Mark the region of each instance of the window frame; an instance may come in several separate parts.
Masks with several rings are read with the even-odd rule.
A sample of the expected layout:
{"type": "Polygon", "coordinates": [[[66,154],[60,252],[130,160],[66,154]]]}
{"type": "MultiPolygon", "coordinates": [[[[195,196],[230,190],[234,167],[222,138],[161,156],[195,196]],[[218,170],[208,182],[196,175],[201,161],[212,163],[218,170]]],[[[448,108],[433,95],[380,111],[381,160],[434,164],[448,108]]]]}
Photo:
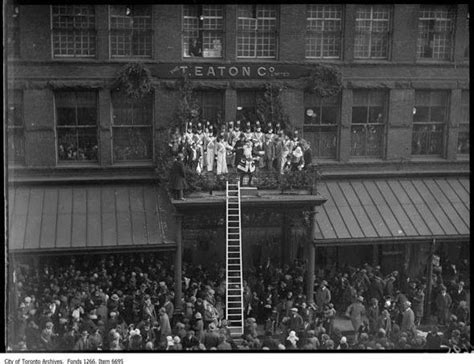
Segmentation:
{"type": "Polygon", "coordinates": [[[353,101],[354,99],[354,93],[359,92],[367,92],[367,100],[366,105],[359,105],[352,102],[351,111],[351,118],[350,129],[351,139],[350,158],[385,159],[386,154],[387,142],[388,119],[389,105],[389,94],[388,90],[372,89],[353,89],[353,101]],[[368,129],[370,126],[381,128],[381,138],[380,155],[375,155],[367,154],[367,137],[368,129]],[[354,134],[353,127],[364,127],[365,131],[365,140],[364,147],[365,153],[361,155],[353,154],[352,145],[352,135],[354,134]],[[367,113],[366,118],[366,122],[362,123],[358,122],[354,123],[354,107],[365,107],[367,113]],[[370,107],[379,107],[382,107],[383,122],[370,122],[370,107]],[[383,105],[372,104],[372,95],[377,93],[381,93],[383,96],[383,105]]]}
{"type": "MultiPolygon", "coordinates": [[[[331,132],[334,133],[336,144],[334,147],[334,154],[330,156],[320,154],[321,147],[317,151],[314,142],[311,146],[314,155],[316,155],[319,159],[330,160],[337,160],[338,158],[340,140],[339,136],[340,134],[341,116],[342,94],[340,93],[333,97],[337,97],[337,102],[329,104],[324,103],[325,99],[314,94],[306,92],[304,94],[304,105],[305,119],[303,123],[303,136],[307,141],[306,133],[317,133],[317,137],[321,136],[321,133],[325,131],[327,133],[331,132]],[[323,108],[333,106],[337,111],[337,115],[336,122],[332,124],[319,122],[320,123],[306,123],[307,111],[310,109],[318,108],[319,120],[322,121],[324,112],[323,108]],[[307,105],[312,104],[312,107],[307,105]]],[[[321,140],[320,138],[318,145],[320,146],[321,140]]]]}
{"type": "Polygon", "coordinates": [[[56,90],[54,93],[54,120],[55,126],[54,130],[55,136],[56,163],[60,165],[71,164],[77,165],[86,164],[90,164],[95,165],[100,164],[100,153],[99,110],[99,94],[97,90],[80,89],[70,90],[66,89],[64,90],[56,90]],[[79,135],[77,132],[80,129],[95,129],[95,132],[97,144],[97,158],[93,160],[68,159],[64,160],[59,158],[59,137],[58,128],[63,130],[72,129],[76,129],[76,140],[77,146],[79,145],[78,141],[79,135]],[[77,94],[82,92],[93,92],[95,95],[96,124],[94,126],[90,125],[78,125],[78,111],[77,94]],[[74,93],[75,99],[75,125],[58,125],[58,114],[57,95],[61,93],[74,93]]]}
{"type": "Polygon", "coordinates": [[[446,154],[446,141],[449,122],[450,116],[449,117],[450,101],[450,92],[444,89],[438,90],[423,89],[415,90],[415,99],[412,126],[411,154],[411,156],[416,158],[421,157],[440,157],[444,158],[446,154]],[[414,153],[413,147],[415,134],[415,126],[424,126],[441,126],[443,127],[441,139],[441,150],[437,153],[414,153]],[[439,105],[433,104],[433,95],[436,93],[443,93],[446,97],[444,117],[445,120],[441,122],[435,122],[431,121],[432,109],[435,107],[439,107],[439,105]],[[418,107],[423,107],[428,108],[428,121],[424,122],[416,122],[415,117],[418,107]],[[420,93],[429,93],[430,102],[429,105],[418,105],[416,100],[417,96],[417,92],[420,93]]]}
{"type": "MultiPolygon", "coordinates": [[[[354,44],[353,57],[355,61],[362,61],[366,60],[379,61],[386,61],[390,60],[391,56],[392,31],[393,21],[393,5],[389,4],[374,4],[370,5],[358,4],[355,10],[354,17],[354,35],[355,33],[354,44]],[[373,39],[373,33],[377,34],[379,32],[374,32],[373,29],[374,22],[381,22],[381,19],[374,19],[373,15],[374,13],[374,6],[386,8],[388,13],[388,20],[385,21],[388,23],[387,30],[385,33],[387,37],[386,52],[386,57],[377,57],[372,55],[373,39]],[[356,41],[358,32],[357,29],[357,24],[358,20],[363,21],[368,19],[362,19],[357,18],[357,13],[360,8],[366,8],[370,7],[370,28],[370,37],[368,45],[368,49],[369,55],[366,57],[357,56],[357,52],[356,41]]],[[[361,30],[359,34],[364,34],[361,30]]]]}
{"type": "Polygon", "coordinates": [[[470,130],[470,90],[461,90],[461,116],[458,127],[457,155],[465,157],[469,156],[470,152],[469,150],[466,152],[460,152],[459,150],[460,148],[459,141],[460,143],[459,136],[462,133],[467,133],[467,139],[469,142],[470,130]],[[464,94],[467,95],[467,103],[463,96],[464,94]],[[465,128],[468,130],[461,130],[465,128]]]}
{"type": "MultiPolygon", "coordinates": [[[[226,13],[224,4],[183,4],[181,7],[181,45],[182,49],[181,56],[183,60],[210,59],[221,59],[225,58],[226,42],[225,34],[226,20],[226,13]],[[208,32],[215,33],[219,33],[221,40],[221,56],[204,56],[203,34],[200,36],[201,40],[202,54],[201,56],[197,56],[185,55],[185,38],[187,33],[191,33],[196,31],[200,33],[208,32]],[[185,28],[185,18],[195,18],[197,17],[185,16],[185,6],[192,6],[197,7],[197,13],[199,13],[199,8],[202,8],[204,6],[220,6],[222,9],[222,17],[212,16],[203,16],[201,10],[201,15],[197,18],[199,26],[197,29],[189,30],[185,28]],[[222,27],[219,29],[207,29],[201,26],[202,22],[206,19],[222,19],[222,27]]],[[[189,43],[188,45],[187,45],[189,50],[189,43]]]]}
{"type": "MultiPolygon", "coordinates": [[[[149,100],[151,109],[150,116],[151,114],[151,119],[149,124],[134,124],[132,119],[132,124],[114,124],[114,96],[119,94],[120,98],[125,98],[128,96],[122,95],[121,96],[119,91],[111,92],[110,104],[111,112],[111,120],[110,124],[111,140],[111,146],[112,164],[118,165],[119,164],[128,164],[126,163],[135,164],[144,163],[148,164],[153,162],[155,159],[155,143],[154,136],[155,132],[154,121],[155,117],[154,108],[155,110],[154,101],[154,92],[151,92],[150,96],[147,96],[151,99],[149,100]],[[114,145],[114,130],[125,129],[148,129],[150,130],[151,134],[151,158],[147,159],[128,159],[122,160],[115,158],[114,145]]],[[[132,118],[134,114],[133,104],[134,106],[133,99],[130,103],[132,106],[132,118]]]]}
{"type": "MultiPolygon", "coordinates": [[[[88,59],[92,59],[97,57],[97,17],[96,12],[95,5],[79,5],[71,4],[73,5],[63,4],[54,4],[50,6],[50,25],[51,47],[51,53],[53,59],[82,59],[80,58],[88,59]],[[78,28],[74,27],[70,28],[54,28],[54,15],[53,8],[58,6],[75,7],[86,6],[90,6],[93,11],[93,28],[78,28]],[[93,40],[94,47],[93,54],[88,54],[86,55],[82,54],[76,55],[76,40],[73,41],[74,47],[74,54],[55,54],[55,31],[60,32],[72,32],[73,37],[75,40],[77,36],[76,32],[80,31],[82,30],[86,30],[92,34],[93,40]]],[[[72,21],[75,23],[75,20],[72,21]]]]}
{"type": "Polygon", "coordinates": [[[26,152],[25,148],[26,144],[25,137],[24,109],[24,94],[23,90],[19,89],[12,89],[8,91],[7,108],[7,120],[6,125],[7,139],[6,137],[7,146],[6,148],[8,156],[7,157],[7,165],[24,165],[26,152]],[[15,144],[15,138],[17,133],[22,134],[20,135],[22,147],[21,147],[23,152],[21,157],[16,158],[16,156],[12,157],[8,152],[10,143],[10,138],[13,138],[13,144],[15,144]],[[20,115],[21,125],[15,124],[15,112],[10,112],[11,107],[20,109],[19,113],[20,115]],[[12,116],[13,124],[10,123],[10,116],[12,116]],[[19,95],[19,99],[18,101],[17,95],[19,95]]]}
{"type": "MultiPolygon", "coordinates": [[[[272,60],[278,60],[279,48],[279,32],[280,10],[280,6],[277,4],[250,4],[250,5],[254,7],[252,11],[255,15],[255,17],[239,17],[239,9],[237,4],[236,19],[236,36],[235,40],[236,48],[236,58],[240,60],[265,59],[272,60]],[[239,37],[243,34],[252,32],[249,30],[243,30],[239,29],[239,19],[248,19],[255,20],[255,29],[253,29],[253,33],[255,37],[254,48],[255,56],[239,56],[239,37]],[[259,38],[259,35],[270,33],[274,36],[275,45],[274,56],[257,56],[257,48],[259,39],[262,40],[270,40],[273,38],[259,38]],[[276,14],[275,18],[267,17],[257,17],[257,6],[273,6],[276,14]],[[275,26],[274,30],[262,30],[258,28],[258,19],[275,19],[275,26]]],[[[241,4],[245,6],[249,4],[247,4],[241,4]]]]}
{"type": "MultiPolygon", "coordinates": [[[[416,59],[420,62],[450,62],[454,60],[455,45],[456,15],[455,8],[451,5],[427,5],[423,4],[419,7],[417,21],[418,21],[417,36],[417,42],[416,59]],[[430,47],[433,54],[431,57],[426,57],[422,56],[422,52],[420,50],[425,48],[423,44],[422,31],[422,21],[434,22],[433,28],[439,20],[436,18],[423,18],[422,15],[423,10],[430,8],[432,12],[437,12],[442,11],[441,8],[447,9],[448,14],[452,14],[452,18],[438,18],[444,21],[449,20],[451,23],[449,31],[439,32],[428,30],[428,39],[430,35],[443,34],[450,36],[444,40],[449,40],[450,44],[449,54],[444,58],[434,58],[434,47],[430,47]]],[[[429,42],[435,42],[433,40],[429,42]]]]}
{"type": "MultiPolygon", "coordinates": [[[[344,22],[345,15],[344,10],[344,6],[341,4],[306,4],[306,23],[305,46],[305,59],[338,60],[342,59],[344,22]],[[324,25],[328,21],[340,21],[340,27],[339,31],[313,30],[309,29],[309,24],[310,20],[322,20],[324,25]],[[325,34],[336,35],[337,39],[334,41],[339,42],[338,56],[324,56],[324,48],[325,34]],[[311,42],[310,36],[321,35],[321,40],[317,43],[321,43],[321,51],[319,56],[308,56],[308,42],[311,42]],[[325,7],[330,6],[338,7],[340,11],[340,18],[324,18],[325,7]],[[309,16],[310,8],[312,7],[322,7],[323,18],[310,18],[309,16]]],[[[323,24],[323,28],[325,27],[323,24]]]]}
{"type": "MultiPolygon", "coordinates": [[[[154,50],[153,44],[154,38],[153,9],[153,5],[149,4],[141,4],[139,3],[135,6],[150,6],[150,13],[149,17],[150,21],[150,25],[149,29],[134,29],[133,26],[130,28],[112,28],[112,12],[111,10],[114,5],[118,7],[123,6],[132,6],[132,7],[136,5],[119,4],[113,5],[108,4],[108,31],[109,53],[109,59],[119,60],[136,59],[152,59],[154,50]],[[129,46],[130,48],[130,54],[124,55],[114,55],[112,45],[113,44],[112,37],[114,32],[121,32],[125,34],[126,30],[131,32],[125,36],[131,38],[129,46]],[[149,55],[139,55],[133,54],[133,35],[134,31],[139,31],[142,33],[146,33],[150,38],[150,50],[149,55]]],[[[137,17],[144,17],[142,16],[134,16],[137,17]]],[[[133,8],[129,11],[132,12],[133,8]]]]}

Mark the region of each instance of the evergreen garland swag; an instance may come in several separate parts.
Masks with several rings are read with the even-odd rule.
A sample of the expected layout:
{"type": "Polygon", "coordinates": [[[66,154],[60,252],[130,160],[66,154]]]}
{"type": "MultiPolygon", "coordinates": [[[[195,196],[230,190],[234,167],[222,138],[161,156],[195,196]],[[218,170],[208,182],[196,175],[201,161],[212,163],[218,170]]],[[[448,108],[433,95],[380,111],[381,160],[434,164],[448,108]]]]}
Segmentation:
{"type": "Polygon", "coordinates": [[[307,90],[316,94],[321,97],[329,97],[337,95],[341,91],[342,87],[342,75],[339,69],[333,66],[318,64],[312,69],[308,78],[307,90]]]}
{"type": "Polygon", "coordinates": [[[130,63],[126,65],[118,72],[114,86],[120,91],[124,93],[129,97],[133,99],[138,99],[142,98],[152,90],[152,78],[150,70],[142,65],[141,63],[130,63]]]}

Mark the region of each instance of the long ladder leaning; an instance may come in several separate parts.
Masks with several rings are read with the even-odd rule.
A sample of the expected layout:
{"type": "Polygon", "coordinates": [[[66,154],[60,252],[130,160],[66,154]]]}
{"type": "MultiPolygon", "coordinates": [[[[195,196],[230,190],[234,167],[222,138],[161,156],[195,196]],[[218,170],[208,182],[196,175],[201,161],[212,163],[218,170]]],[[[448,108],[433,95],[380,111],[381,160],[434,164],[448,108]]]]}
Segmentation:
{"type": "Polygon", "coordinates": [[[241,215],[240,192],[240,186],[239,182],[232,184],[227,181],[226,188],[226,318],[229,323],[230,332],[232,337],[238,337],[243,334],[244,324],[243,289],[242,264],[241,229],[241,215]]]}

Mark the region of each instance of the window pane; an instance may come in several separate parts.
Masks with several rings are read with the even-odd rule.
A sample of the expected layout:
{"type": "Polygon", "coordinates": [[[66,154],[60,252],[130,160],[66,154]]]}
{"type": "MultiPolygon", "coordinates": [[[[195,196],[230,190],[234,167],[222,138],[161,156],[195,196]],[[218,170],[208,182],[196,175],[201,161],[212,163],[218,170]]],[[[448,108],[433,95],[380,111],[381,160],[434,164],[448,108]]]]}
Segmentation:
{"type": "Polygon", "coordinates": [[[149,5],[120,6],[114,5],[110,5],[110,32],[111,54],[114,57],[125,57],[129,56],[136,57],[151,57],[152,49],[152,18],[151,20],[152,7],[149,5]]]}
{"type": "Polygon", "coordinates": [[[337,144],[337,129],[332,127],[318,127],[316,131],[304,131],[304,139],[306,139],[311,146],[312,155],[319,158],[329,158],[334,159],[336,158],[337,144]]]}
{"type": "Polygon", "coordinates": [[[431,110],[431,122],[445,122],[446,120],[446,115],[447,109],[444,107],[432,107],[431,110]]]}
{"type": "Polygon", "coordinates": [[[470,137],[469,130],[469,125],[467,124],[463,124],[459,126],[458,139],[458,143],[457,152],[460,154],[469,154],[470,137]]]}
{"type": "Polygon", "coordinates": [[[358,106],[367,106],[368,104],[368,91],[360,90],[354,90],[353,93],[353,105],[358,106]]]}
{"type": "Polygon", "coordinates": [[[425,58],[443,60],[449,60],[452,55],[452,50],[454,31],[455,8],[451,6],[445,6],[421,5],[419,14],[418,33],[417,54],[418,58],[425,58]]]}
{"type": "Polygon", "coordinates": [[[442,154],[443,148],[443,137],[444,125],[413,125],[412,154],[417,155],[438,155],[442,154]]]}
{"type": "Polygon", "coordinates": [[[365,155],[366,137],[366,130],[365,126],[361,125],[363,126],[352,126],[351,129],[351,155],[354,156],[361,156],[365,155]]]}
{"type": "Polygon", "coordinates": [[[416,107],[416,112],[414,116],[414,123],[430,122],[429,121],[429,107],[416,107]]]}
{"type": "Polygon", "coordinates": [[[430,92],[424,91],[416,91],[415,94],[415,105],[418,106],[429,106],[430,104],[430,92]]]}
{"type": "Polygon", "coordinates": [[[62,161],[97,161],[98,150],[97,135],[97,130],[94,128],[58,128],[58,158],[62,161]]]}
{"type": "Polygon", "coordinates": [[[238,9],[237,13],[238,17],[237,22],[238,26],[237,43],[237,56],[248,58],[275,58],[276,54],[276,7],[271,5],[238,5],[238,9]]]}
{"type": "Polygon", "coordinates": [[[52,16],[53,56],[68,57],[91,57],[95,56],[96,50],[95,13],[95,9],[93,5],[52,5],[52,16]]]}
{"type": "Polygon", "coordinates": [[[371,123],[382,123],[384,122],[383,107],[370,107],[369,110],[369,118],[368,122],[371,123]]]}
{"type": "Polygon", "coordinates": [[[367,111],[368,111],[367,107],[353,107],[352,110],[352,123],[366,123],[367,121],[367,111]]]}
{"type": "Polygon", "coordinates": [[[324,124],[337,124],[338,122],[339,116],[338,107],[322,107],[322,118],[321,123],[324,124]]]}
{"type": "Polygon", "coordinates": [[[145,127],[141,128],[137,127],[121,127],[113,129],[113,143],[114,161],[127,161],[152,160],[152,131],[151,127],[145,127]]]}

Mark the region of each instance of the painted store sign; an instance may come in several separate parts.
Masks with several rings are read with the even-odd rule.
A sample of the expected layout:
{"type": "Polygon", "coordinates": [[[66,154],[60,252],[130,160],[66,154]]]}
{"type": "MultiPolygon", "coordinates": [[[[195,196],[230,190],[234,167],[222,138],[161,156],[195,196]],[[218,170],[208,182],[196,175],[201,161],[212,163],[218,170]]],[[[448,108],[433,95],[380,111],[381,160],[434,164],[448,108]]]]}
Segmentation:
{"type": "Polygon", "coordinates": [[[153,76],[160,78],[176,78],[186,74],[191,78],[196,79],[264,79],[269,78],[292,79],[308,76],[309,72],[309,68],[301,65],[262,64],[231,65],[221,64],[158,64],[150,67],[153,76]]]}

